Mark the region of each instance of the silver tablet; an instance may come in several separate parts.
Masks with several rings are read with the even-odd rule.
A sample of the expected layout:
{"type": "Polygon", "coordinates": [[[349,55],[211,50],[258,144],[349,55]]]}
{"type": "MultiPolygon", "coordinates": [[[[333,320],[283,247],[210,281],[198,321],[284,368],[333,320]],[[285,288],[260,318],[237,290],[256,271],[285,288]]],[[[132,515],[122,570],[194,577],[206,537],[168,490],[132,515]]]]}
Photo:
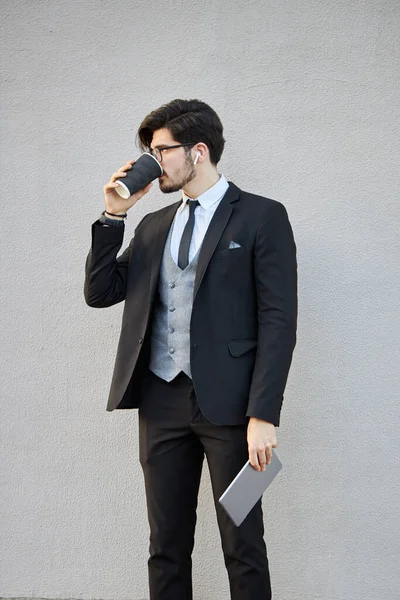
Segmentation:
{"type": "Polygon", "coordinates": [[[267,465],[265,471],[255,471],[248,460],[246,463],[219,499],[220,504],[223,506],[236,525],[239,526],[276,476],[283,466],[273,449],[271,463],[267,465]]]}

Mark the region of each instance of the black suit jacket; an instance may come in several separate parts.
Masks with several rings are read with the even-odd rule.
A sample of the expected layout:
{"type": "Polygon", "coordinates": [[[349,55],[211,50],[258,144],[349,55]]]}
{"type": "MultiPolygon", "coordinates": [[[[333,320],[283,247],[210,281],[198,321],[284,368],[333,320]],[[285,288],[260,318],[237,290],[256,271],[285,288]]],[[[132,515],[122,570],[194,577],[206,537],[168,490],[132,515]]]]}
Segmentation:
{"type": "MultiPolygon", "coordinates": [[[[297,272],[296,247],[286,209],[280,202],[245,192],[229,181],[229,187],[212,218],[200,250],[195,280],[190,330],[190,359],[193,383],[198,403],[205,416],[216,425],[232,425],[244,423],[252,416],[268,421],[278,426],[284,391],[296,341],[297,305],[297,272]],[[236,241],[242,247],[229,249],[230,241],[236,241]]],[[[124,227],[103,227],[98,220],[92,226],[92,245],[87,258],[84,296],[88,306],[104,308],[125,300],[120,337],[109,396],[107,410],[136,408],[140,405],[141,381],[149,365],[152,313],[163,251],[169,229],[180,201],[146,215],[135,229],[135,234],[126,250],[117,258],[123,241],[124,227]]]]}

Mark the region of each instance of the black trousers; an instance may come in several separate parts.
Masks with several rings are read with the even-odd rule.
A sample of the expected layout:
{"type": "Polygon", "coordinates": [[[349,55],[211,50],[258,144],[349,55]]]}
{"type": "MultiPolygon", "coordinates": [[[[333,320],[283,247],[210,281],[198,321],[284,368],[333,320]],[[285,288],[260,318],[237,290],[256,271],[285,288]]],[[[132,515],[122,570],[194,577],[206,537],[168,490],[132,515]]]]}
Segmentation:
{"type": "Polygon", "coordinates": [[[271,600],[270,578],[266,551],[261,499],[238,528],[217,501],[220,496],[248,459],[247,434],[247,425],[221,426],[213,424],[204,417],[197,403],[191,379],[182,372],[171,382],[164,381],[149,370],[143,381],[143,399],[139,408],[139,458],[144,474],[150,535],[150,557],[148,561],[150,600],[192,600],[192,554],[196,521],[197,500],[204,454],[207,458],[225,564],[227,569],[232,600],[271,600]]]}

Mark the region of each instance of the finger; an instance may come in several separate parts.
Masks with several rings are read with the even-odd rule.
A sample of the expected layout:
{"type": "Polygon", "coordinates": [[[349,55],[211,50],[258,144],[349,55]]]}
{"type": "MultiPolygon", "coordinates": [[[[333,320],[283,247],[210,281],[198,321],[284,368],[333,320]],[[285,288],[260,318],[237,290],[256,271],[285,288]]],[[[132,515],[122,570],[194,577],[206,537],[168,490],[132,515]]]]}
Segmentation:
{"type": "Polygon", "coordinates": [[[257,471],[261,470],[260,469],[260,468],[258,460],[258,455],[256,449],[249,449],[249,460],[252,467],[257,471]]]}
{"type": "Polygon", "coordinates": [[[271,463],[272,457],[272,446],[270,442],[268,445],[267,443],[265,450],[267,462],[266,464],[268,465],[271,463]]]}
{"type": "Polygon", "coordinates": [[[260,470],[263,471],[265,470],[266,462],[267,464],[265,449],[261,448],[259,448],[257,453],[258,455],[258,461],[260,465],[260,470]]]}
{"type": "Polygon", "coordinates": [[[118,183],[108,182],[104,187],[104,192],[107,193],[113,190],[117,187],[119,187],[119,185],[118,183]]]}
{"type": "Polygon", "coordinates": [[[125,171],[131,169],[135,161],[130,161],[126,163],[126,164],[119,168],[119,170],[121,170],[125,171]]]}
{"type": "Polygon", "coordinates": [[[120,177],[126,176],[128,174],[125,172],[131,168],[131,166],[125,165],[124,166],[119,168],[116,172],[114,172],[111,178],[111,180],[114,179],[114,180],[120,177]]]}
{"type": "Polygon", "coordinates": [[[123,179],[124,175],[118,174],[114,174],[107,183],[106,186],[109,186],[113,188],[116,187],[116,180],[119,179],[123,179]]]}
{"type": "Polygon", "coordinates": [[[111,177],[110,181],[113,182],[121,177],[127,176],[125,171],[116,171],[111,177]]]}

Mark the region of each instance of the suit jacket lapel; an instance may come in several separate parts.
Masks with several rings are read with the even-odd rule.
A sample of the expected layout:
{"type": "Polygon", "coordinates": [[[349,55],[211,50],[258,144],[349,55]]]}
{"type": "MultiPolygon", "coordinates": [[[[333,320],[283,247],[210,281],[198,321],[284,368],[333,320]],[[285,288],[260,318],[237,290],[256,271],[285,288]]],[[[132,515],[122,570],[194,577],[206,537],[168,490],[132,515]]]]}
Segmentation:
{"type": "Polygon", "coordinates": [[[229,182],[229,187],[219,204],[212,218],[207,230],[200,250],[194,286],[193,299],[194,300],[212,255],[229,220],[233,210],[232,203],[239,199],[240,193],[240,189],[231,182],[229,182]]]}
{"type": "Polygon", "coordinates": [[[150,280],[150,301],[152,302],[159,274],[162,258],[167,236],[173,220],[181,201],[179,201],[169,206],[162,216],[157,219],[157,228],[154,237],[154,249],[152,257],[152,262],[150,280]]]}

